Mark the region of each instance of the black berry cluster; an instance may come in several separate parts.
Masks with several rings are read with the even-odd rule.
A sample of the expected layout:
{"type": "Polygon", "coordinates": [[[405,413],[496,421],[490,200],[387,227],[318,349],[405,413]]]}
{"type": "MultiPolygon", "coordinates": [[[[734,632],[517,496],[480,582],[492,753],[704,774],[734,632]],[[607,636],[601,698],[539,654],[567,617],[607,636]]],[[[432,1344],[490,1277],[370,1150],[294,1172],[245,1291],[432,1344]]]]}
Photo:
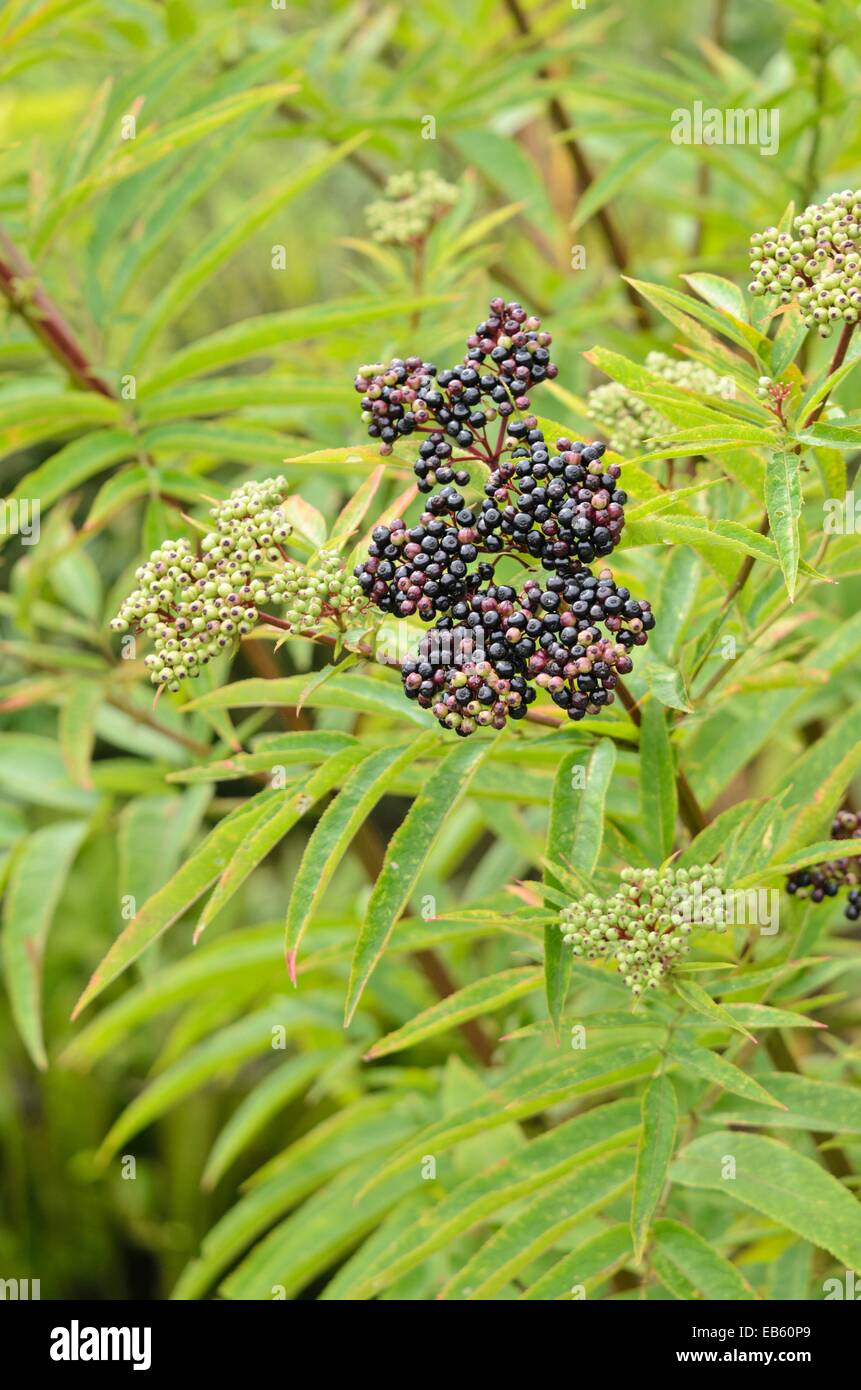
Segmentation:
{"type": "Polygon", "coordinates": [[[485,433],[486,425],[530,408],[529,391],[540,382],[555,378],[558,370],[548,354],[552,336],[541,330],[540,320],[528,314],[518,303],[492,299],[488,316],[468,339],[463,363],[438,373],[436,366],[415,356],[361,367],[355,381],[355,388],[362,396],[362,412],[370,437],[380,440],[381,452],[389,454],[398,438],[426,429],[432,437],[423,444],[416,470],[421,490],[428,491],[438,482],[462,481],[455,476],[451,443],[488,462],[491,452],[485,433]]]}
{"type": "MultiPolygon", "coordinates": [[[[850,920],[857,920],[861,914],[861,889],[856,886],[859,882],[858,858],[846,856],[795,871],[787,877],[786,890],[791,894],[816,902],[835,897],[844,886],[849,889],[845,916],[850,920]]],[[[831,827],[831,838],[835,840],[861,839],[861,814],[843,809],[836,814],[831,827]]]]}
{"type": "Polygon", "coordinates": [[[355,567],[354,576],[362,593],[384,613],[434,623],[415,656],[403,664],[404,692],[463,737],[484,724],[500,729],[508,719],[522,719],[540,687],[575,721],[613,703],[619,679],[632,669],[630,651],[644,644],[655,622],[650,605],[616,584],[609,569],[594,575],[588,567],[611,553],[621,538],[627,494],[619,486],[621,466],[604,460],[605,445],[560,438],[551,447],[533,415],[528,415],[530,389],[557,374],[549,355],[550,336],[519,305],[493,299],[488,317],[468,340],[464,363],[444,372],[417,356],[362,369],[356,380],[369,432],[388,453],[397,437],[422,432],[415,468],[420,493],[428,494],[424,511],[414,526],[397,517],[374,529],[366,558],[355,567]],[[540,564],[548,575],[543,584],[531,579],[520,590],[497,581],[496,566],[504,557],[540,564]],[[465,495],[475,463],[486,465],[482,498],[465,495]],[[492,447],[485,427],[498,416],[502,424],[492,447]]]}
{"type": "Polygon", "coordinates": [[[514,590],[504,586],[491,586],[469,600],[467,623],[455,624],[452,619],[443,619],[421,639],[416,657],[403,662],[402,673],[405,695],[431,710],[442,726],[465,737],[484,725],[502,729],[508,718],[521,719],[537,694],[525,678],[525,662],[502,630],[513,604],[514,590]]]}
{"type": "Polygon", "coordinates": [[[452,616],[440,619],[421,641],[417,655],[402,664],[405,695],[432,711],[443,726],[466,736],[483,724],[502,728],[507,718],[522,719],[538,688],[545,689],[555,703],[575,722],[613,703],[619,678],[632,670],[630,647],[643,644],[654,622],[649,605],[623,597],[620,609],[606,617],[596,597],[599,586],[609,599],[629,592],[617,589],[606,570],[592,590],[553,575],[545,588],[535,580],[527,580],[519,595],[512,586],[490,584],[452,605],[452,616]],[[603,637],[594,622],[613,625],[612,635],[603,637]],[[588,594],[588,613],[572,611],[583,606],[582,593],[588,594]],[[566,599],[566,589],[578,595],[571,603],[566,599]]]}
{"type": "Polygon", "coordinates": [[[425,621],[431,621],[440,613],[448,612],[454,603],[479,582],[478,574],[470,575],[468,567],[478,558],[476,514],[452,486],[430,497],[425,511],[414,526],[408,526],[400,517],[374,529],[366,560],[356,566],[355,575],[362,590],[384,612],[406,617],[415,613],[425,621]]]}
{"type": "Polygon", "coordinates": [[[490,314],[467,340],[466,361],[487,370],[487,376],[482,376],[482,388],[498,408],[500,415],[507,416],[514,410],[529,410],[530,401],[527,392],[544,380],[553,380],[559,371],[550,358],[551,335],[541,330],[540,319],[530,315],[516,302],[506,304],[499,296],[490,302],[490,314]],[[490,387],[490,377],[494,377],[496,385],[490,387]]]}
{"type": "Polygon", "coordinates": [[[602,463],[605,447],[602,443],[586,444],[558,438],[554,452],[547,444],[533,417],[509,425],[510,455],[492,471],[484,490],[488,499],[483,505],[478,527],[489,551],[514,550],[539,558],[545,568],[567,574],[612,552],[621,537],[627,494],[618,487],[621,465],[602,463]]]}

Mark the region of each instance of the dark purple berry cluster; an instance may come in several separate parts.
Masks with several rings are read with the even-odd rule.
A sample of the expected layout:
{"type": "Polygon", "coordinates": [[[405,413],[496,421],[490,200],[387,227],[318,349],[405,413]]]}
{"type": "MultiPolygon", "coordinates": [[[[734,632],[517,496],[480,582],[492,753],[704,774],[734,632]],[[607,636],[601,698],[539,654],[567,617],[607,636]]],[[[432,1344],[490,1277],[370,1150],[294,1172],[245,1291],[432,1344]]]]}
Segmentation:
{"type": "Polygon", "coordinates": [[[463,363],[439,372],[435,365],[415,356],[362,367],[355,380],[355,390],[362,395],[362,412],[370,437],[380,440],[381,453],[389,454],[397,440],[418,430],[429,432],[415,467],[421,490],[428,491],[438,482],[460,481],[452,465],[452,445],[468,451],[468,455],[490,461],[491,447],[484,432],[491,422],[530,408],[529,391],[542,381],[554,379],[558,370],[548,354],[552,336],[541,330],[540,320],[528,314],[519,304],[499,298],[491,300],[488,316],[468,339],[463,363]]]}
{"type": "Polygon", "coordinates": [[[591,622],[601,624],[626,646],[645,645],[648,632],[654,628],[655,621],[649,601],[634,599],[626,587],[616,585],[611,570],[604,568],[597,576],[588,571],[582,570],[563,580],[552,578],[548,581],[548,590],[560,592],[566,607],[578,619],[587,619],[591,622]]]}
{"type": "Polygon", "coordinates": [[[381,440],[381,453],[390,453],[397,437],[408,435],[427,423],[430,417],[419,396],[432,385],[437,368],[415,356],[404,359],[395,359],[387,365],[380,363],[366,365],[360,368],[354,382],[356,391],[362,394],[362,410],[369,436],[381,440]]]}
{"type": "Polygon", "coordinates": [[[479,573],[470,575],[468,567],[478,558],[478,535],[475,512],[464,504],[464,498],[451,486],[429,498],[426,509],[415,525],[409,527],[400,517],[374,529],[367,557],[354,571],[360,586],[372,602],[384,612],[406,617],[416,614],[427,622],[450,610],[453,603],[481,581],[479,573]]]}
{"type": "Polygon", "coordinates": [[[540,687],[575,721],[613,704],[619,679],[632,670],[631,648],[643,645],[655,622],[649,602],[634,599],[605,569],[594,575],[588,566],[612,553],[621,538],[627,494],[619,487],[620,465],[604,462],[605,445],[561,438],[549,446],[530,409],[529,390],[558,371],[549,356],[550,335],[520,305],[497,298],[468,341],[464,363],[443,372],[417,356],[363,368],[356,380],[369,433],[387,454],[399,436],[423,434],[414,466],[420,493],[428,494],[423,513],[412,526],[398,516],[374,529],[366,558],[354,570],[361,592],[384,613],[434,623],[402,670],[405,693],[462,737],[485,725],[501,729],[509,719],[522,720],[540,687]],[[530,579],[521,591],[497,581],[496,564],[503,557],[540,563],[548,576],[543,583],[530,579]],[[464,495],[474,463],[485,464],[484,496],[474,501],[464,495]],[[492,446],[485,430],[496,417],[501,423],[492,446]]]}
{"type": "Polygon", "coordinates": [[[402,673],[405,694],[433,713],[443,727],[466,737],[480,727],[503,728],[508,718],[519,719],[525,717],[527,705],[536,698],[536,692],[525,679],[525,663],[513,650],[501,631],[505,614],[513,602],[492,585],[472,602],[469,617],[474,620],[468,624],[456,624],[450,619],[443,619],[422,637],[415,657],[403,662],[402,673]]]}
{"type": "Polygon", "coordinates": [[[552,380],[558,373],[558,367],[550,360],[549,347],[552,341],[551,335],[541,330],[540,320],[535,316],[529,316],[517,302],[505,303],[500,296],[491,301],[489,315],[467,340],[466,362],[489,368],[486,392],[497,407],[499,415],[508,416],[515,410],[529,410],[530,402],[527,392],[544,380],[552,380]],[[494,379],[495,385],[490,388],[489,377],[494,379]]]}
{"type": "MultiPolygon", "coordinates": [[[[597,627],[564,598],[567,581],[553,575],[545,588],[535,580],[528,580],[519,595],[511,585],[488,585],[453,604],[451,616],[442,619],[422,638],[417,655],[403,663],[402,676],[406,695],[433,712],[441,724],[463,736],[486,724],[501,729],[508,718],[522,719],[538,688],[546,689],[553,701],[575,722],[613,703],[619,678],[632,670],[630,647],[643,644],[654,622],[649,605],[627,598],[631,612],[613,612],[608,620],[601,616],[597,621],[615,625],[611,636],[602,636],[597,627]]],[[[609,598],[620,594],[611,579],[603,584],[609,598]]]]}
{"type": "Polygon", "coordinates": [[[618,543],[624,526],[624,507],[628,495],[618,486],[621,465],[602,463],[605,447],[602,443],[586,444],[561,437],[552,451],[532,416],[508,426],[508,439],[514,442],[507,459],[498,463],[485,485],[486,499],[479,520],[479,533],[488,537],[485,548],[492,552],[510,548],[540,559],[546,569],[568,574],[610,553],[618,543]]]}
{"type": "MultiPolygon", "coordinates": [[[[843,886],[849,888],[848,900],[844,915],[850,920],[857,920],[861,914],[861,888],[856,887],[859,881],[858,858],[846,856],[795,871],[787,876],[786,890],[791,894],[817,902],[836,896],[843,886]]],[[[836,814],[831,827],[831,838],[835,840],[861,839],[861,814],[842,809],[836,814]]]]}

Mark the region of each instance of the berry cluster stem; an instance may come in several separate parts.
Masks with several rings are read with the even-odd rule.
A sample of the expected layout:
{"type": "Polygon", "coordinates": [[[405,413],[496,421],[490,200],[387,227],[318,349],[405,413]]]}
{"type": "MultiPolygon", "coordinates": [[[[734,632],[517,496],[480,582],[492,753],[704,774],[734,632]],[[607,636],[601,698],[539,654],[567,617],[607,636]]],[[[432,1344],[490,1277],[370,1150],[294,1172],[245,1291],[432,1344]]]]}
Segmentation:
{"type": "Polygon", "coordinates": [[[94,368],[78,338],[59,308],[40,283],[26,258],[4,230],[0,229],[0,290],[13,312],[19,316],[78,385],[114,400],[116,395],[94,368]]]}
{"type": "MultiPolygon", "coordinates": [[[[679,810],[681,817],[692,836],[696,836],[704,830],[708,823],[708,818],[700,806],[693,790],[683,770],[679,768],[676,775],[676,786],[679,810]]],[[[642,722],[642,717],[637,703],[621,678],[616,687],[619,697],[633,723],[640,729],[642,722]]]]}
{"type": "MultiPolygon", "coordinates": [[[[604,205],[595,215],[611,258],[623,280],[624,292],[634,313],[638,326],[643,329],[650,328],[650,319],[647,307],[625,276],[628,266],[627,249],[608,209],[604,205]]],[[[571,124],[564,107],[558,97],[551,97],[548,103],[548,113],[552,124],[558,132],[566,138],[565,145],[572,163],[581,197],[594,182],[594,174],[581,147],[571,132],[571,124]]],[[[530,22],[519,0],[505,0],[506,6],[518,31],[524,39],[533,40],[530,22]]],[[[547,80],[551,75],[546,67],[541,67],[538,76],[547,80]]]]}

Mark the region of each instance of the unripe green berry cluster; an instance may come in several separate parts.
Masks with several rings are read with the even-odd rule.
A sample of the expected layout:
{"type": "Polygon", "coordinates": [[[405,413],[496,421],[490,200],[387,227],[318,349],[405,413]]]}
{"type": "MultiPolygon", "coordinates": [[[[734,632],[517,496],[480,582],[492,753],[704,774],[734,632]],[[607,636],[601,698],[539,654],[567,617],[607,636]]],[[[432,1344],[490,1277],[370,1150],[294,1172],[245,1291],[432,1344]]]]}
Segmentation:
{"type": "Polygon", "coordinates": [[[283,477],[261,483],[248,482],[211,510],[216,529],[203,537],[196,553],[186,539],[166,540],[135,573],[139,586],[127,597],[110,626],[121,634],[133,627],[152,636],[155,650],[144,659],[153,685],[177,691],[183,678],[194,677],[216,656],[233,651],[241,638],[251,632],[257,620],[260,605],[277,594],[272,582],[258,574],[261,564],[280,562],[291,528],[279,509],[287,486],[283,477]]]}
{"type": "Polygon", "coordinates": [[[442,215],[455,204],[458,198],[458,189],[433,172],[426,171],[418,174],[407,171],[389,178],[386,184],[384,197],[369,204],[366,208],[366,218],[374,239],[383,244],[406,246],[423,240],[442,215]]]}
{"type": "Polygon", "coordinates": [[[276,599],[285,609],[283,616],[293,628],[305,630],[315,627],[323,618],[338,616],[346,623],[358,619],[362,610],[367,607],[367,599],[355,578],[345,573],[341,559],[335,551],[321,550],[316,558],[313,570],[289,560],[270,582],[276,599]]]}
{"type": "Polygon", "coordinates": [[[622,887],[606,901],[591,893],[562,911],[560,928],[575,957],[593,960],[614,959],[624,982],[635,997],[658,986],[689,950],[689,938],[695,924],[720,931],[724,930],[723,893],[723,869],[696,865],[689,868],[645,869],[626,869],[621,872],[622,887]]]}
{"type": "Polygon", "coordinates": [[[806,327],[816,327],[820,336],[826,338],[831,335],[835,323],[855,324],[861,309],[861,190],[833,193],[822,205],[811,205],[793,220],[793,233],[779,231],[773,227],[752,235],[750,242],[750,268],[754,278],[748,287],[753,296],[777,295],[781,304],[797,301],[806,327]]]}
{"type": "Polygon", "coordinates": [[[136,571],[137,586],[123,603],[110,627],[122,634],[132,629],[152,636],[154,650],[143,659],[153,685],[178,692],[182,679],[195,677],[216,655],[231,655],[259,621],[264,603],[288,607],[287,622],[305,631],[323,619],[342,614],[352,618],[364,596],[333,551],[322,551],[311,571],[287,558],[284,547],[293,531],[281,508],[286,494],[286,479],[280,477],[262,482],[247,482],[210,511],[216,528],[203,536],[196,552],[187,539],[165,540],[136,571]]]}
{"type": "MultiPolygon", "coordinates": [[[[592,389],[587,399],[589,417],[600,423],[613,451],[620,454],[664,447],[674,427],[657,409],[641,400],[620,383],[611,382],[592,389]]],[[[647,370],[681,389],[712,396],[721,395],[724,380],[708,367],[695,361],[674,359],[661,352],[655,351],[648,354],[645,360],[647,370]]]]}

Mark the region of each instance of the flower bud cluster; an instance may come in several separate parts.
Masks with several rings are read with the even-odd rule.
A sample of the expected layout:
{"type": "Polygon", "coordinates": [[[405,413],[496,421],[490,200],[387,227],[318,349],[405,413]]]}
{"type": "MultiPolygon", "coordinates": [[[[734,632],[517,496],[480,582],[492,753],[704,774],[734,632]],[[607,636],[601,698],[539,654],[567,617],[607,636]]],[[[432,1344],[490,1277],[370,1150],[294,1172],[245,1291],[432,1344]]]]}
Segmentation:
{"type": "Polygon", "coordinates": [[[750,269],[754,278],[747,288],[754,296],[777,295],[780,303],[798,302],[804,323],[809,327],[816,327],[821,338],[830,337],[835,323],[855,324],[861,309],[861,190],[845,190],[829,196],[823,204],[809,206],[794,219],[792,233],[772,227],[750,237],[750,269]]]}
{"type": "Polygon", "coordinates": [[[723,893],[723,869],[694,865],[689,868],[645,869],[626,869],[621,872],[622,887],[606,901],[591,893],[562,912],[560,926],[566,944],[571,945],[574,956],[591,960],[613,959],[634,997],[658,986],[689,951],[689,939],[695,924],[719,931],[724,930],[723,893]]]}
{"type": "Polygon", "coordinates": [[[321,551],[311,569],[294,563],[283,550],[293,530],[281,509],[286,493],[286,479],[280,477],[262,482],[247,482],[210,510],[216,529],[203,535],[196,550],[187,539],[165,540],[136,571],[137,586],[125,599],[110,626],[116,633],[141,632],[153,638],[153,651],[143,659],[153,685],[177,692],[183,679],[196,677],[215,656],[232,654],[261,618],[264,604],[287,607],[286,622],[304,632],[326,618],[354,619],[365,600],[361,590],[332,551],[321,551]]]}
{"type": "MultiPolygon", "coordinates": [[[[643,401],[618,382],[610,382],[592,389],[587,398],[589,418],[599,421],[610,442],[610,448],[617,453],[635,453],[664,448],[674,427],[655,407],[643,401]]],[[[724,379],[707,366],[695,361],[674,359],[659,351],[652,351],[645,358],[645,366],[649,371],[681,389],[709,396],[721,395],[725,386],[724,379]]]]}
{"type": "Polygon", "coordinates": [[[406,246],[424,240],[437,220],[457,202],[459,190],[432,171],[418,172],[406,171],[388,178],[384,196],[366,206],[366,219],[375,241],[385,244],[406,246]]]}

